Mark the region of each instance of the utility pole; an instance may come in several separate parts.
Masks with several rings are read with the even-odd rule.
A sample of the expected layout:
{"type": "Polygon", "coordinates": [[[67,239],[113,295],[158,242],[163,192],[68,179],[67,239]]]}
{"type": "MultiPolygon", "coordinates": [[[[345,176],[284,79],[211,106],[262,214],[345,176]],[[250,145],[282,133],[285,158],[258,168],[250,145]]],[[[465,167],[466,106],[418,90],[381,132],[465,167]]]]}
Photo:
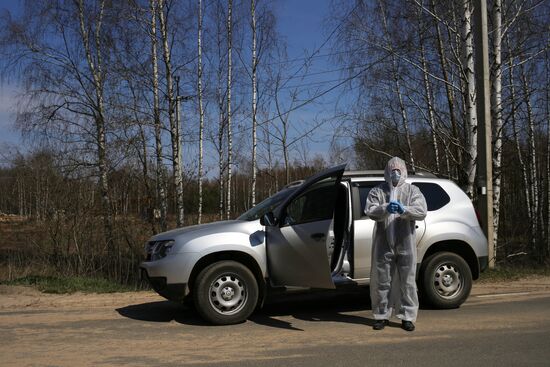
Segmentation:
{"type": "Polygon", "coordinates": [[[481,216],[482,228],[488,240],[488,253],[489,267],[494,269],[495,263],[494,254],[493,195],[492,160],[492,142],[491,119],[490,96],[490,75],[488,49],[488,39],[487,6],[486,0],[472,0],[474,3],[474,24],[475,56],[476,98],[478,122],[478,152],[477,156],[478,188],[477,192],[478,204],[478,209],[481,216]]]}

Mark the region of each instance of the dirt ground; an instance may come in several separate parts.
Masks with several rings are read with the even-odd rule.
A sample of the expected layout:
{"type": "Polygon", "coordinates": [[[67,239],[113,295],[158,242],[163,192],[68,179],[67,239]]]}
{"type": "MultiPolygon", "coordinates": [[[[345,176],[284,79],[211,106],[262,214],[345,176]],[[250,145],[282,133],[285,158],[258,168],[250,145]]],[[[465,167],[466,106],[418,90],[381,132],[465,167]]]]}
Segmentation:
{"type": "MultiPolygon", "coordinates": [[[[368,349],[389,345],[419,353],[419,360],[437,343],[460,336],[459,349],[453,349],[457,357],[469,358],[469,350],[477,348],[481,351],[494,350],[494,358],[505,360],[524,354],[504,354],[513,348],[499,344],[483,345],[497,342],[500,335],[522,331],[525,353],[531,353],[530,365],[544,365],[546,356],[540,346],[550,333],[550,319],[546,316],[550,299],[550,277],[531,277],[506,283],[475,283],[470,298],[459,310],[421,310],[416,331],[409,335],[394,320],[382,334],[373,332],[371,314],[364,292],[358,297],[343,302],[338,298],[317,301],[281,303],[258,312],[246,323],[224,327],[207,326],[195,312],[168,301],[150,291],[106,294],[43,294],[29,287],[0,285],[0,366],[181,366],[275,366],[284,365],[317,366],[330,364],[315,362],[314,357],[324,353],[337,360],[336,366],[348,357],[347,367],[362,366],[368,349]],[[355,348],[352,355],[344,348],[355,348]],[[343,339],[343,335],[361,336],[343,339]],[[531,308],[527,315],[520,310],[531,308]]],[[[372,352],[367,358],[377,358],[372,352]]],[[[389,357],[381,355],[382,362],[389,357]]]]}
{"type": "MultiPolygon", "coordinates": [[[[91,308],[106,308],[121,307],[133,304],[162,301],[165,299],[151,291],[129,292],[101,294],[86,294],[82,293],[66,294],[50,294],[42,293],[32,287],[0,285],[0,311],[31,310],[58,308],[68,309],[91,308]]],[[[484,295],[530,292],[531,293],[550,292],[550,277],[540,276],[534,276],[509,282],[498,282],[474,283],[470,297],[480,296],[482,299],[484,295]]]]}

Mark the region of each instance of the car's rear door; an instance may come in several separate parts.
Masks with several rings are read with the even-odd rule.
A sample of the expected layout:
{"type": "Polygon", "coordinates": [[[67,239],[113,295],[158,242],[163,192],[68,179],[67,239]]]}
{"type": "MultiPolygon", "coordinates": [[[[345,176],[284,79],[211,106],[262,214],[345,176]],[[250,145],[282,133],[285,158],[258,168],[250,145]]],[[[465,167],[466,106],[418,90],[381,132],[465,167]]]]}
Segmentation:
{"type": "Polygon", "coordinates": [[[306,180],[277,210],[276,215],[279,223],[275,226],[266,226],[267,261],[271,284],[277,286],[299,286],[321,288],[334,288],[328,256],[327,249],[332,239],[329,234],[332,223],[338,187],[346,165],[341,165],[326,170],[306,180]]]}

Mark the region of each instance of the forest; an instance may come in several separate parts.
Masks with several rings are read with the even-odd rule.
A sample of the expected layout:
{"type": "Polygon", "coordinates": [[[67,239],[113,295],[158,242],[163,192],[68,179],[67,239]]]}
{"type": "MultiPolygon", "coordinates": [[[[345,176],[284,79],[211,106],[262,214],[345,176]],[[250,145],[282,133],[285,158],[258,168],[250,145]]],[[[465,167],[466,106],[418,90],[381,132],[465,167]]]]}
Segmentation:
{"type": "MultiPolygon", "coordinates": [[[[289,56],[289,40],[281,35],[276,0],[48,0],[22,2],[20,11],[0,11],[0,82],[19,84],[13,122],[22,135],[22,145],[0,147],[0,197],[1,279],[37,272],[109,278],[123,284],[136,284],[145,241],[153,234],[173,228],[233,218],[290,183],[338,163],[347,162],[349,169],[382,169],[390,156],[402,156],[411,171],[423,170],[454,181],[476,202],[478,125],[474,62],[477,57],[473,39],[473,0],[330,0],[329,13],[320,21],[326,34],[299,57],[289,56]]],[[[497,264],[550,264],[550,2],[542,0],[488,0],[492,140],[494,253],[497,264]]]]}

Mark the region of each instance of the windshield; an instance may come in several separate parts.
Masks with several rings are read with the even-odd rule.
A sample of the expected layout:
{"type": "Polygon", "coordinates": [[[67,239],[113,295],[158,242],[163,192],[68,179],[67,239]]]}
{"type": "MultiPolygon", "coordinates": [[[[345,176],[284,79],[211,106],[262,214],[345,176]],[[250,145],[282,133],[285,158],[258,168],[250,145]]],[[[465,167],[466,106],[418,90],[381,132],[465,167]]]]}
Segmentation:
{"type": "Polygon", "coordinates": [[[237,218],[239,220],[251,221],[256,220],[260,218],[265,214],[272,211],[286,199],[291,193],[295,191],[297,187],[295,186],[293,187],[285,188],[272,196],[264,200],[237,218]]]}

